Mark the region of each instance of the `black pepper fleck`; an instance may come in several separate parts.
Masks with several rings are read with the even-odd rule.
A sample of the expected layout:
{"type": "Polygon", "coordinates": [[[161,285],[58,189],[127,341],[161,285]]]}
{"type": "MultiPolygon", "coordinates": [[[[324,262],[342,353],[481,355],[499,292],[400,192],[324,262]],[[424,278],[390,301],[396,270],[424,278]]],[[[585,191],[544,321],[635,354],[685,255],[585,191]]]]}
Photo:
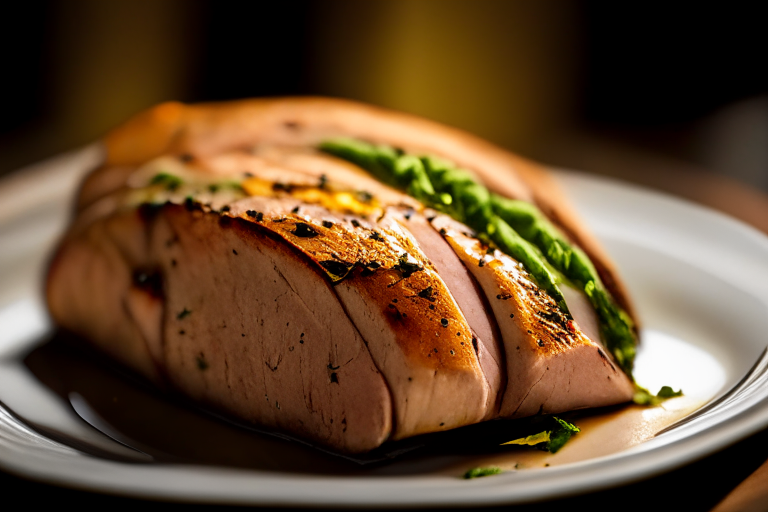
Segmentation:
{"type": "Polygon", "coordinates": [[[356,194],[356,198],[361,202],[366,204],[371,202],[373,198],[372,194],[366,191],[357,191],[356,194]]]}
{"type": "Polygon", "coordinates": [[[448,325],[448,320],[445,318],[441,318],[440,322],[443,327],[447,327],[448,325]]]}
{"type": "Polygon", "coordinates": [[[420,291],[418,294],[419,297],[429,300],[434,300],[432,296],[433,292],[433,290],[432,286],[428,286],[428,287],[420,291]]]}
{"type": "Polygon", "coordinates": [[[273,191],[281,191],[290,192],[292,191],[294,187],[292,185],[288,184],[278,183],[274,183],[272,186],[273,191]]]}
{"type": "Polygon", "coordinates": [[[301,222],[297,222],[295,225],[295,229],[293,233],[295,236],[303,238],[313,238],[319,235],[319,234],[313,227],[308,224],[301,222]]]}

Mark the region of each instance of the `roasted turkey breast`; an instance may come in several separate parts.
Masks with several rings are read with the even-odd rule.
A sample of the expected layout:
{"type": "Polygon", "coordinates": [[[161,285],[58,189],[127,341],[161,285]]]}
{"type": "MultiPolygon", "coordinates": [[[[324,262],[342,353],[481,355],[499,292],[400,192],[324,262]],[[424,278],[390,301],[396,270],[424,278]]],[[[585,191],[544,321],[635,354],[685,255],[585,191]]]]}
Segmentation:
{"type": "MultiPolygon", "coordinates": [[[[606,340],[617,317],[634,330],[633,306],[609,258],[570,207],[552,179],[540,167],[463,132],[421,119],[351,102],[319,98],[285,98],[190,106],[169,102],[142,113],[105,137],[106,159],[81,185],[75,217],[51,264],[47,284],[48,306],[56,322],[150,379],[233,416],[344,452],[357,453],[374,449],[383,442],[499,418],[512,418],[620,403],[632,399],[631,363],[606,340]],[[452,216],[459,198],[443,193],[437,206],[407,189],[377,178],[352,158],[322,149],[325,141],[348,137],[393,150],[397,159],[437,157],[463,169],[480,190],[533,205],[556,231],[560,245],[585,253],[594,271],[590,286],[547,263],[564,300],[483,231],[452,216]],[[596,299],[595,286],[606,291],[596,299]],[[620,315],[605,316],[604,307],[620,315]]],[[[546,261],[550,252],[533,247],[533,257],[546,261]]]]}

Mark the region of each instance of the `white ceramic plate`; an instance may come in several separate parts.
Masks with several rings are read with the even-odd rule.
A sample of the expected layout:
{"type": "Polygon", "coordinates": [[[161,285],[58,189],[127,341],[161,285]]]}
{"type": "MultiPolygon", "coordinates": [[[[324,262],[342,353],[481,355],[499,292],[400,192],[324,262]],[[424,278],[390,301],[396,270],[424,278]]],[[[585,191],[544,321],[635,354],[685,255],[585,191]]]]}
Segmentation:
{"type": "Polygon", "coordinates": [[[623,484],[669,470],[707,455],[768,425],[768,390],[763,351],[768,341],[768,239],[758,232],[727,217],[683,201],[624,184],[574,173],[557,173],[575,203],[619,265],[638,304],[644,330],[644,343],[637,361],[637,380],[653,389],[668,383],[711,403],[704,414],[650,440],[620,453],[542,470],[520,471],[466,481],[441,475],[357,477],[334,477],[277,473],[221,467],[117,462],[113,456],[137,457],[137,453],[115,442],[78,419],[70,405],[39,384],[18,362],[51,328],[41,301],[41,277],[51,246],[65,225],[69,202],[79,177],[100,158],[98,148],[89,147],[0,181],[0,446],[0,469],[37,480],[109,493],[177,500],[245,504],[394,506],[477,505],[517,503],[590,491],[623,484]],[[89,455],[39,433],[46,428],[29,428],[29,423],[65,432],[108,455],[103,457],[89,455]]]}

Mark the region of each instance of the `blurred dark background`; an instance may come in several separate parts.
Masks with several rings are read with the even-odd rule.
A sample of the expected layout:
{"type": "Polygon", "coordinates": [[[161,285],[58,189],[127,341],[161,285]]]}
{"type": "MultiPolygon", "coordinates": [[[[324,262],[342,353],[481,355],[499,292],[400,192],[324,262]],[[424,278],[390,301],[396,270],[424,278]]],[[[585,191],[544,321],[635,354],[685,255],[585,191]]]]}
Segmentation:
{"type": "Polygon", "coordinates": [[[284,0],[280,2],[245,2],[190,0],[28,0],[5,5],[0,33],[2,112],[0,116],[0,174],[90,141],[139,110],[170,98],[190,102],[260,96],[314,94],[346,97],[419,114],[472,131],[521,154],[553,165],[582,169],[641,181],[649,173],[686,181],[697,172],[711,172],[768,190],[768,67],[765,60],[768,39],[759,5],[735,2],[713,4],[660,2],[448,0],[284,0]]]}

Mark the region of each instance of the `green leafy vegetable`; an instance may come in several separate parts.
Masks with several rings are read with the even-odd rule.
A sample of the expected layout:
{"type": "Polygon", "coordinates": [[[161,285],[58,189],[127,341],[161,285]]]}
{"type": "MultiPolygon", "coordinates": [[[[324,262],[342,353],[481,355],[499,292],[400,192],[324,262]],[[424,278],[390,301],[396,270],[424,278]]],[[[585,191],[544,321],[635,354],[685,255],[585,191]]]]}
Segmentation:
{"type": "Polygon", "coordinates": [[[470,479],[487,476],[494,475],[502,473],[502,471],[499,467],[493,466],[486,467],[477,467],[469,469],[463,476],[464,479],[470,479]]]}
{"type": "Polygon", "coordinates": [[[548,452],[555,453],[560,450],[570,439],[573,434],[580,432],[580,428],[575,425],[556,417],[552,418],[559,423],[560,428],[557,428],[550,433],[550,440],[546,448],[548,452]]]}
{"type": "Polygon", "coordinates": [[[682,396],[683,394],[682,389],[675,391],[669,386],[663,386],[658,393],[657,397],[666,399],[674,397],[682,396]]]}
{"type": "Polygon", "coordinates": [[[584,291],[597,313],[603,339],[621,367],[631,376],[635,354],[636,337],[634,324],[629,316],[613,299],[601,281],[595,268],[585,253],[577,247],[572,246],[565,237],[534,204],[493,195],[467,171],[456,167],[452,162],[431,156],[417,157],[388,146],[371,144],[355,139],[344,138],[327,141],[320,145],[320,149],[356,164],[365,169],[382,181],[405,191],[428,206],[443,212],[464,223],[477,232],[480,239],[487,238],[502,251],[521,262],[536,281],[559,305],[567,315],[568,309],[558,283],[568,279],[584,291]]]}
{"type": "Polygon", "coordinates": [[[634,403],[641,405],[655,406],[660,404],[670,398],[681,396],[683,395],[682,389],[675,391],[669,386],[663,386],[655,396],[647,389],[639,385],[635,384],[635,392],[633,398],[634,403]]]}
{"type": "Polygon", "coordinates": [[[177,176],[167,173],[158,173],[150,180],[149,185],[164,185],[168,191],[174,191],[180,187],[184,182],[177,176]]]}
{"type": "Polygon", "coordinates": [[[559,418],[552,416],[545,420],[550,424],[550,428],[527,436],[503,443],[501,445],[524,445],[535,446],[539,449],[553,453],[558,451],[569,441],[573,434],[580,432],[579,427],[559,418]]]}
{"type": "Polygon", "coordinates": [[[551,439],[549,431],[544,431],[538,433],[513,440],[502,444],[503,445],[527,445],[531,446],[540,444],[541,443],[548,443],[551,439]]]}

